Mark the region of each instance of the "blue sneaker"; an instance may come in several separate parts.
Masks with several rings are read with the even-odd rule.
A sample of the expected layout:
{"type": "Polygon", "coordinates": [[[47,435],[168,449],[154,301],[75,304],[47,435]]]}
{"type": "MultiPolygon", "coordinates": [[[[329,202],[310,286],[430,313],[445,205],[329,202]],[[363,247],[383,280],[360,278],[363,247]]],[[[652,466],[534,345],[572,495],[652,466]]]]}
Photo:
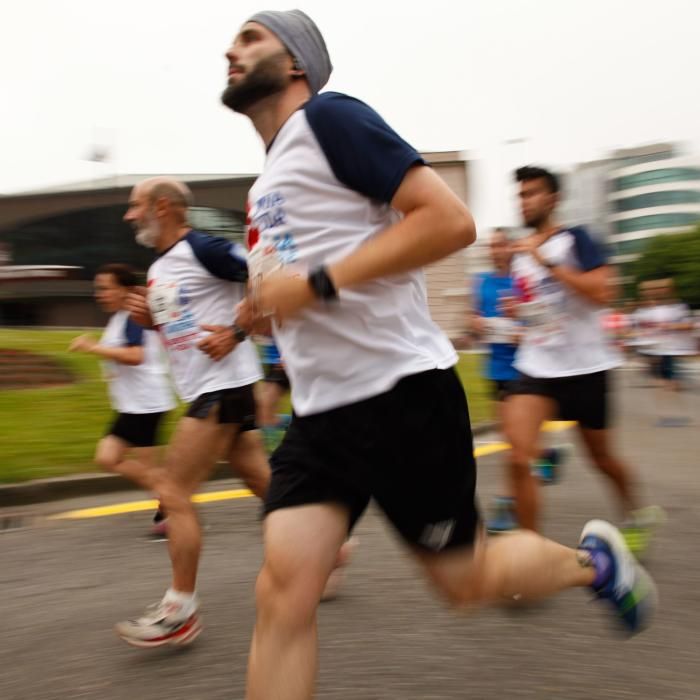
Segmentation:
{"type": "Polygon", "coordinates": [[[600,520],[591,520],[585,526],[582,532],[578,549],[588,552],[593,561],[603,561],[610,566],[608,571],[601,582],[594,582],[592,588],[599,599],[608,601],[615,611],[620,622],[630,635],[640,633],[649,626],[657,606],[658,598],[655,584],[647,572],[636,560],[628,548],[620,531],[608,522],[600,520]]]}
{"type": "Polygon", "coordinates": [[[518,528],[518,524],[515,514],[514,499],[510,497],[495,497],[493,504],[493,514],[486,524],[488,533],[497,534],[514,530],[518,528]]]}
{"type": "Polygon", "coordinates": [[[557,483],[561,478],[563,466],[572,451],[572,446],[568,444],[564,444],[560,446],[546,450],[542,455],[535,463],[532,471],[543,484],[550,484],[557,483]]]}

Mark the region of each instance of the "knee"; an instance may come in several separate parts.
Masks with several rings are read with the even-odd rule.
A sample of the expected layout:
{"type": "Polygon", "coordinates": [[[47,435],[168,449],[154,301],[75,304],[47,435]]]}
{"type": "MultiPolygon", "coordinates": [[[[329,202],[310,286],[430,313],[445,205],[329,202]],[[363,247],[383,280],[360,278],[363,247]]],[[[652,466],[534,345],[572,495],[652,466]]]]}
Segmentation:
{"type": "Polygon", "coordinates": [[[441,578],[431,577],[434,589],[439,597],[449,608],[462,611],[477,606],[483,599],[479,579],[474,576],[470,576],[464,579],[456,580],[448,578],[441,578]]]}
{"type": "Polygon", "coordinates": [[[171,514],[193,507],[190,500],[191,495],[190,491],[182,484],[170,477],[164,474],[154,479],[153,489],[165,509],[171,514]]]}
{"type": "Polygon", "coordinates": [[[511,452],[509,462],[510,471],[512,476],[517,479],[529,478],[531,475],[531,456],[528,450],[514,447],[511,452]]]}
{"type": "Polygon", "coordinates": [[[113,450],[110,450],[100,445],[97,449],[93,461],[98,467],[105,471],[114,472],[119,461],[113,450]]]}
{"type": "Polygon", "coordinates": [[[257,578],[255,592],[258,621],[263,624],[272,624],[290,629],[297,629],[305,627],[313,622],[320,597],[322,586],[316,586],[307,575],[300,572],[286,576],[282,575],[266,563],[257,578]]]}

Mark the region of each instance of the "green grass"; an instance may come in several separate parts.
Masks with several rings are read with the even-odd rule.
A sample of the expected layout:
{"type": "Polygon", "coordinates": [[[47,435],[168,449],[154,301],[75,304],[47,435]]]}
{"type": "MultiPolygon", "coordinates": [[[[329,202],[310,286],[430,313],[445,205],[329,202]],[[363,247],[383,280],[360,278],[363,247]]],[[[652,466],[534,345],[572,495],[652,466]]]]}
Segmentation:
{"type": "MultiPolygon", "coordinates": [[[[79,380],[70,386],[48,388],[0,391],[0,424],[2,432],[0,466],[0,482],[11,483],[41,478],[95,471],[92,458],[96,442],[103,434],[112,416],[105,384],[102,379],[99,360],[93,356],[66,352],[70,340],[83,331],[16,330],[0,329],[0,348],[25,350],[50,356],[69,368],[79,380]]],[[[485,383],[479,375],[479,356],[461,354],[458,371],[467,391],[473,424],[490,418],[490,404],[485,383]]],[[[176,419],[175,415],[170,418],[168,431],[176,419]]]]}

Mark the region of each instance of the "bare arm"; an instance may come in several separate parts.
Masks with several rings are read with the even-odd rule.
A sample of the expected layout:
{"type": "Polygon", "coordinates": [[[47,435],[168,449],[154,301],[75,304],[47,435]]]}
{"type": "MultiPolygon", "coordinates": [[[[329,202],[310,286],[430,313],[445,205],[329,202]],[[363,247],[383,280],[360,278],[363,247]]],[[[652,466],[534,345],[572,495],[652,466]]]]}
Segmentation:
{"type": "Polygon", "coordinates": [[[516,253],[528,253],[541,265],[549,268],[549,272],[553,277],[579,295],[587,300],[600,305],[607,305],[614,299],[617,280],[612,268],[607,264],[588,271],[583,271],[564,265],[552,265],[542,255],[539,248],[541,240],[534,236],[530,236],[515,243],[512,250],[516,253]]]}
{"type": "Polygon", "coordinates": [[[393,207],[404,214],[404,218],[375,237],[369,240],[348,256],[330,266],[328,272],[336,288],[350,287],[376,278],[394,275],[422,267],[445,257],[473,243],[476,235],[474,222],[467,208],[430,167],[414,167],[407,172],[391,203],[393,207]]]}
{"type": "Polygon", "coordinates": [[[605,265],[596,269],[585,272],[566,266],[560,265],[550,268],[551,275],[578,294],[588,300],[600,305],[607,305],[615,299],[615,281],[609,266],[605,265]]]}
{"type": "Polygon", "coordinates": [[[76,337],[69,346],[69,350],[73,352],[83,352],[89,354],[93,354],[112,361],[122,364],[134,366],[142,364],[144,357],[143,346],[115,347],[110,347],[102,345],[87,335],[76,337]]]}
{"type": "MultiPolygon", "coordinates": [[[[395,275],[427,265],[470,245],[475,240],[475,226],[468,209],[430,168],[422,166],[409,169],[392,200],[392,206],[404,214],[403,219],[364,243],[352,253],[328,267],[327,271],[336,289],[351,287],[376,278],[395,275]]],[[[273,310],[277,321],[293,316],[303,308],[318,302],[305,276],[280,272],[267,275],[260,285],[256,313],[266,309],[273,310]]]]}

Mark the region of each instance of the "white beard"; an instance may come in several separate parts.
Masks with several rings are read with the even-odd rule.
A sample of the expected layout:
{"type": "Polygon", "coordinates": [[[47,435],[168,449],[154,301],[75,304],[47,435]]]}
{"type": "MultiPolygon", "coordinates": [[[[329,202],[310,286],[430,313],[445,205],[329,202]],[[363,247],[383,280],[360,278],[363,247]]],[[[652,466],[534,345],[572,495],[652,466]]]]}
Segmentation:
{"type": "Polygon", "coordinates": [[[138,229],[135,238],[136,242],[144,247],[153,248],[155,247],[160,235],[159,227],[157,221],[149,217],[149,220],[147,225],[138,229]]]}

